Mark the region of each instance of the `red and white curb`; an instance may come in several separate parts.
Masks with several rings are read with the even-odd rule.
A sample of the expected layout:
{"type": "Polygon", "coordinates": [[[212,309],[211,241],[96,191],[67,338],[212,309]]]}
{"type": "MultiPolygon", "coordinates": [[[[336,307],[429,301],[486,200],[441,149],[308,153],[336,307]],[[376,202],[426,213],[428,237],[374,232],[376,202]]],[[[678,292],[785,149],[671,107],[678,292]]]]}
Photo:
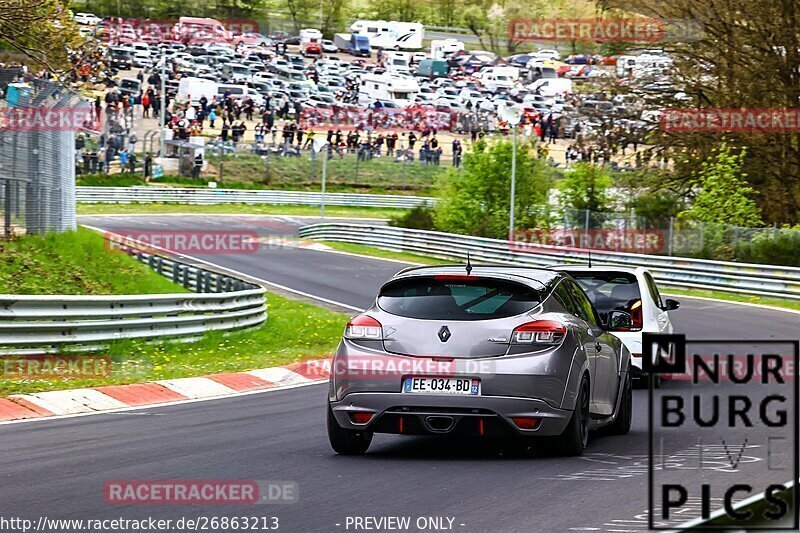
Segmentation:
{"type": "Polygon", "coordinates": [[[0,399],[0,422],[58,416],[94,413],[154,405],[238,395],[242,393],[269,390],[325,381],[330,377],[331,363],[330,358],[293,363],[282,367],[274,367],[234,373],[222,373],[199,377],[181,378],[125,385],[116,385],[13,395],[0,399]]]}

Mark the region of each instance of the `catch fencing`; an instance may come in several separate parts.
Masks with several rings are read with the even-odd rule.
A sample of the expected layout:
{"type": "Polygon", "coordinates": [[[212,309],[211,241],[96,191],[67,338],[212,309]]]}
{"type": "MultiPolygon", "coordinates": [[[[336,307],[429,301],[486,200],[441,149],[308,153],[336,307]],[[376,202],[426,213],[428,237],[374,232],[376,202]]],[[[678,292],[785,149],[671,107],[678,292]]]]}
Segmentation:
{"type": "Polygon", "coordinates": [[[161,275],[194,292],[184,294],[75,296],[53,295],[0,295],[0,356],[99,350],[112,341],[122,339],[170,339],[193,340],[210,331],[228,331],[257,327],[267,320],[265,289],[251,283],[141,250],[130,249],[131,255],[161,275]]]}
{"type": "Polygon", "coordinates": [[[72,123],[67,123],[77,112],[91,114],[91,107],[85,99],[58,83],[26,74],[21,68],[0,68],[0,87],[3,96],[0,102],[0,173],[0,227],[6,239],[15,234],[41,234],[52,231],[60,232],[75,229],[75,177],[76,129],[72,123]],[[27,112],[31,121],[17,120],[27,112]]]}
{"type": "MultiPolygon", "coordinates": [[[[539,267],[561,264],[588,263],[587,250],[553,246],[523,244],[516,242],[431,231],[414,230],[387,226],[357,225],[342,223],[322,223],[303,227],[299,230],[302,238],[348,242],[372,246],[389,250],[415,253],[464,262],[469,254],[473,262],[500,264],[527,265],[539,267]]],[[[714,290],[734,293],[800,300],[800,268],[794,268],[626,253],[591,251],[592,263],[633,267],[647,267],[659,284],[680,288],[714,290]]]]}

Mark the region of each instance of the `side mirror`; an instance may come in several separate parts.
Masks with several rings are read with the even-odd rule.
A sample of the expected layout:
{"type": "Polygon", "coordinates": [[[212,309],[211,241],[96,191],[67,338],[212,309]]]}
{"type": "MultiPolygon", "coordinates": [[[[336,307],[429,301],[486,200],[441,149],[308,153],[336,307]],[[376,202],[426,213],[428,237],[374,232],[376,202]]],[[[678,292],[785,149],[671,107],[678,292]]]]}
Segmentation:
{"type": "Polygon", "coordinates": [[[664,304],[664,310],[667,311],[675,310],[679,308],[681,304],[677,301],[673,299],[665,299],[664,304]]]}
{"type": "Polygon", "coordinates": [[[609,315],[607,326],[608,331],[628,331],[632,326],[632,318],[629,313],[622,311],[612,311],[609,315]]]}

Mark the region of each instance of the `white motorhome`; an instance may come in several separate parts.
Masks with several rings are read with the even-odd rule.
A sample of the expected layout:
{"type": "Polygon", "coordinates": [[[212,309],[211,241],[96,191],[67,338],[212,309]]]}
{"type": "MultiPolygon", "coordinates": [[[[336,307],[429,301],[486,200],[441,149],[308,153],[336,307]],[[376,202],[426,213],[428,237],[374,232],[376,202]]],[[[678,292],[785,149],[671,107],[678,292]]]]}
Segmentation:
{"type": "Polygon", "coordinates": [[[465,49],[464,43],[456,39],[446,39],[442,40],[431,40],[431,59],[438,60],[444,60],[454,53],[461,51],[465,49]]]}
{"type": "Polygon", "coordinates": [[[387,73],[410,74],[411,72],[410,59],[410,54],[403,52],[384,52],[383,54],[382,65],[387,73]]]}
{"type": "Polygon", "coordinates": [[[204,95],[209,103],[218,95],[218,83],[214,81],[195,77],[186,77],[179,80],[178,89],[176,97],[176,102],[188,102],[192,105],[197,105],[204,95]]]}
{"type": "Polygon", "coordinates": [[[423,48],[424,26],[420,23],[412,23],[392,21],[381,21],[357,20],[351,25],[351,34],[367,36],[372,47],[385,49],[404,50],[415,50],[423,48]]]}
{"type": "Polygon", "coordinates": [[[359,103],[362,105],[369,105],[377,101],[391,101],[395,103],[400,107],[406,107],[413,104],[420,89],[419,85],[415,79],[407,76],[403,76],[395,74],[385,73],[387,74],[370,74],[362,76],[359,87],[359,103]]]}

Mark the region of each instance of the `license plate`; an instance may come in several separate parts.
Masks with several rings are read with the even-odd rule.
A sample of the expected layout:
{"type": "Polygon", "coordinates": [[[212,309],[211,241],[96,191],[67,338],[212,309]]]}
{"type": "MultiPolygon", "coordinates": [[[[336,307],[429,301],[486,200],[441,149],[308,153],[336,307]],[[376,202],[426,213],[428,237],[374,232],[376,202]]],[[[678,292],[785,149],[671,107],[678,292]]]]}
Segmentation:
{"type": "Polygon", "coordinates": [[[480,380],[471,378],[436,378],[406,377],[403,383],[403,393],[420,393],[443,394],[468,395],[479,395],[479,390],[480,380]]]}

